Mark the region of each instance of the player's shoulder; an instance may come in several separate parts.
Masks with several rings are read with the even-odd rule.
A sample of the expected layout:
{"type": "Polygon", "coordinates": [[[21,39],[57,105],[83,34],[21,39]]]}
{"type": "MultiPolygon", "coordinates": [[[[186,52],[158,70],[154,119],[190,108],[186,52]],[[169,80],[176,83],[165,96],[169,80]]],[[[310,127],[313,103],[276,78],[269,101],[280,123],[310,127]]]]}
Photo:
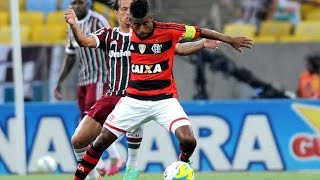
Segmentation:
{"type": "Polygon", "coordinates": [[[164,29],[170,29],[179,28],[183,28],[186,26],[183,24],[171,22],[160,22],[156,21],[155,23],[157,28],[164,29]]]}
{"type": "Polygon", "coordinates": [[[107,21],[107,20],[104,16],[99,13],[95,11],[91,11],[91,15],[90,13],[91,18],[96,18],[101,21],[107,21]]]}

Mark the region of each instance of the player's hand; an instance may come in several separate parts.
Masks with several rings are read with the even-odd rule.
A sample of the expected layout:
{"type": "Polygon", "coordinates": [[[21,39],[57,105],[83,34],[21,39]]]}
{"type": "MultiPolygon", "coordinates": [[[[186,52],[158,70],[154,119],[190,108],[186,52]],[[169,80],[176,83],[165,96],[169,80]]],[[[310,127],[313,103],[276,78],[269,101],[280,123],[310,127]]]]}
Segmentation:
{"type": "Polygon", "coordinates": [[[216,49],[220,48],[219,47],[220,41],[216,40],[207,39],[203,39],[204,45],[205,48],[216,49]]]}
{"type": "Polygon", "coordinates": [[[77,18],[75,13],[72,7],[73,6],[69,6],[67,10],[65,12],[65,21],[70,25],[74,25],[76,24],[76,20],[77,18]]]}
{"type": "Polygon", "coordinates": [[[61,93],[61,86],[59,85],[57,85],[54,91],[54,97],[59,100],[62,100],[63,98],[62,94],[61,93]]]}
{"type": "Polygon", "coordinates": [[[252,40],[245,37],[233,37],[231,42],[230,45],[237,50],[242,53],[243,53],[243,52],[242,48],[246,48],[251,49],[253,44],[254,44],[252,40]]]}

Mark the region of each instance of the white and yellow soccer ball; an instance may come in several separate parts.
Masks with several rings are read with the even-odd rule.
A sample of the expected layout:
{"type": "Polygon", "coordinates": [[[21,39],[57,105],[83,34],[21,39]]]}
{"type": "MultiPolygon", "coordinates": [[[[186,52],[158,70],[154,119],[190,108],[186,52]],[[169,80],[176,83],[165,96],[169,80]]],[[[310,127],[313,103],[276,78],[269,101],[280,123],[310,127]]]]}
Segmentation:
{"type": "Polygon", "coordinates": [[[38,161],[37,162],[37,167],[38,173],[53,173],[57,168],[57,163],[55,159],[50,156],[46,155],[48,156],[44,156],[40,157],[38,161]]]}
{"type": "Polygon", "coordinates": [[[164,174],[164,180],[193,180],[194,178],[194,172],[191,166],[187,163],[181,161],[177,161],[172,163],[165,169],[164,174]]]}

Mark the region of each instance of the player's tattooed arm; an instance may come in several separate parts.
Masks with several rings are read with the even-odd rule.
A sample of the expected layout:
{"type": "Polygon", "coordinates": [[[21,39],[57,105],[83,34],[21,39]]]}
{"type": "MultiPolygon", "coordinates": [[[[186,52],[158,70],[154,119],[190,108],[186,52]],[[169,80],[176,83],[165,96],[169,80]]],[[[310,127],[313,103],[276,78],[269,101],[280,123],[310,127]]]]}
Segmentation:
{"type": "Polygon", "coordinates": [[[65,19],[66,21],[69,25],[72,31],[73,35],[75,39],[79,45],[80,46],[84,47],[88,47],[95,48],[97,45],[95,38],[91,36],[86,36],[80,29],[77,25],[76,22],[76,15],[74,11],[70,5],[69,7],[65,12],[65,19]]]}
{"type": "Polygon", "coordinates": [[[204,38],[217,40],[230,44],[232,47],[240,52],[243,52],[242,48],[249,48],[251,49],[252,44],[253,46],[253,42],[251,39],[244,37],[232,37],[218,32],[213,30],[202,28],[201,29],[201,33],[200,37],[204,38]]]}
{"type": "Polygon", "coordinates": [[[202,39],[197,41],[192,42],[178,43],[175,48],[175,54],[183,56],[185,56],[193,54],[199,51],[204,48],[218,49],[219,45],[219,41],[206,39],[202,39]]]}

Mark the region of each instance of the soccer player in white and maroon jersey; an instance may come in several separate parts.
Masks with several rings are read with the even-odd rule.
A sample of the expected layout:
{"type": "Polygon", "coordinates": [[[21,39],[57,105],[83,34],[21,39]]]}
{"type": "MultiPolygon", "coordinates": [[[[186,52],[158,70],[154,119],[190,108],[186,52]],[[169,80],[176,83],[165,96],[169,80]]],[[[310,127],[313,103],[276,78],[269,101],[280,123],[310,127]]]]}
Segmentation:
{"type": "MultiPolygon", "coordinates": [[[[103,49],[106,53],[106,62],[108,69],[107,73],[109,88],[106,94],[96,102],[94,106],[89,110],[87,115],[82,120],[73,137],[73,141],[82,141],[89,142],[86,140],[94,140],[98,135],[101,130],[100,123],[95,126],[90,126],[92,133],[96,127],[96,135],[88,137],[84,130],[89,128],[87,123],[84,122],[104,121],[117,104],[120,98],[126,94],[126,89],[128,85],[130,69],[131,69],[130,58],[131,54],[130,49],[130,40],[131,36],[130,27],[131,23],[129,17],[129,7],[132,1],[133,0],[116,0],[114,5],[118,19],[119,27],[113,28],[105,27],[87,36],[83,34],[81,29],[77,27],[73,19],[74,13],[72,9],[66,10],[66,19],[73,31],[75,38],[81,46],[103,49]],[[72,16],[69,21],[69,12],[72,16]]],[[[126,172],[124,179],[127,180],[134,180],[138,177],[137,162],[137,151],[140,146],[142,138],[142,129],[138,127],[135,131],[127,133],[128,149],[128,158],[126,172]]],[[[208,41],[203,40],[195,42],[179,44],[177,44],[176,53],[182,55],[186,55],[206,47],[214,48],[218,46],[216,41],[208,41]]]]}
{"type": "MultiPolygon", "coordinates": [[[[74,65],[76,59],[80,59],[80,66],[79,70],[77,92],[78,105],[83,117],[93,104],[105,93],[108,88],[107,69],[109,65],[105,62],[105,55],[104,50],[81,47],[80,48],[74,38],[71,29],[68,27],[68,42],[66,45],[67,58],[63,69],[61,73],[54,93],[57,99],[62,99],[61,89],[62,83],[67,76],[74,65]]],[[[89,0],[71,0],[71,7],[75,10],[77,17],[77,24],[84,33],[88,34],[97,30],[103,27],[110,27],[108,21],[101,15],[89,9],[89,0]]],[[[115,168],[120,170],[120,164],[122,165],[124,162],[114,144],[113,146],[107,149],[111,159],[111,165],[109,170],[106,169],[104,164],[101,159],[97,169],[102,175],[110,173],[109,171],[115,168]]],[[[84,145],[78,142],[72,142],[74,151],[78,161],[80,161],[86,149],[87,144],[84,145]]],[[[94,177],[98,176],[94,170],[90,176],[94,177]]],[[[89,134],[92,133],[89,129],[85,133],[89,134]]],[[[99,123],[103,124],[104,120],[99,123]]]]}

